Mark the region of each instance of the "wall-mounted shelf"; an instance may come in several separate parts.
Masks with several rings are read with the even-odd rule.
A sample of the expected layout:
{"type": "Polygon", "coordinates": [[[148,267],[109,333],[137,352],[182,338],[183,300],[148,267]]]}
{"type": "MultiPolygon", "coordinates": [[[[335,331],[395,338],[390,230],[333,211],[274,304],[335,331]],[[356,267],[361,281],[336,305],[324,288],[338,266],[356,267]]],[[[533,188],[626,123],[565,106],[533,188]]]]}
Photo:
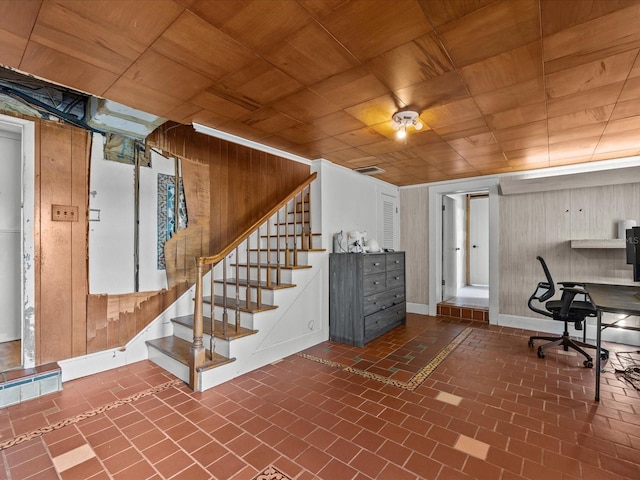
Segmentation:
{"type": "Polygon", "coordinates": [[[626,243],[625,239],[579,239],[575,240],[571,240],[571,248],[578,249],[578,248],[587,249],[623,249],[626,247],[626,243]]]}

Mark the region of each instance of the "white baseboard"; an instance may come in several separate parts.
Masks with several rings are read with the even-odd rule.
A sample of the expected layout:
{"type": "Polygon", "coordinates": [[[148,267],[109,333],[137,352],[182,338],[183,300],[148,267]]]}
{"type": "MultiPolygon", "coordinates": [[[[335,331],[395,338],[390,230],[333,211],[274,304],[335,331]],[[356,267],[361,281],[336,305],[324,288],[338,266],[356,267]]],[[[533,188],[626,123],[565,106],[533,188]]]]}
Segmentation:
{"type": "Polygon", "coordinates": [[[406,309],[408,313],[414,313],[418,314],[429,315],[429,305],[423,304],[406,302],[406,309]]]}
{"type": "MultiPolygon", "coordinates": [[[[537,318],[500,314],[496,322],[491,322],[492,324],[520,329],[535,331],[554,334],[562,334],[563,328],[563,322],[544,318],[537,318]]],[[[606,342],[620,343],[627,345],[640,346],[640,332],[615,328],[607,328],[602,331],[602,340],[606,342]]],[[[594,342],[596,338],[596,331],[595,318],[588,318],[586,328],[586,337],[588,342],[594,342]]],[[[583,330],[576,330],[570,323],[569,330],[569,334],[573,337],[582,339],[583,335],[583,330]]]]}

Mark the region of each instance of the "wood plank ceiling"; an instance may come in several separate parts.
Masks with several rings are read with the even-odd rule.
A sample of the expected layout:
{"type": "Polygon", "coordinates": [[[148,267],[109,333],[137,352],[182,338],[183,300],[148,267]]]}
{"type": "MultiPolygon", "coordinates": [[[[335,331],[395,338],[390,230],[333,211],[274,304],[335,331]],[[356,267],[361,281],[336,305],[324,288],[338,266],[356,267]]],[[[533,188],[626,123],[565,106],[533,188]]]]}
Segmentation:
{"type": "Polygon", "coordinates": [[[323,158],[350,168],[377,165],[387,171],[378,177],[398,186],[623,157],[640,154],[640,0],[91,0],[1,0],[0,5],[0,64],[182,123],[197,122],[309,158],[323,158]],[[391,115],[402,109],[417,110],[426,127],[420,132],[410,132],[405,141],[396,140],[391,115]]]}

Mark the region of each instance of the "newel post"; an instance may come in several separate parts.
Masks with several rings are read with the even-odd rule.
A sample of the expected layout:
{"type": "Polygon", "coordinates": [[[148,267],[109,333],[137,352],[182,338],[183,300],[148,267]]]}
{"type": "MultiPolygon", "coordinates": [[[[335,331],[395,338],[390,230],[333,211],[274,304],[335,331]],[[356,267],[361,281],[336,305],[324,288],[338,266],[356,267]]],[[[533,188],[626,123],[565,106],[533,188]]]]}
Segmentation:
{"type": "Polygon", "coordinates": [[[203,315],[203,262],[201,258],[196,258],[196,267],[197,271],[195,289],[194,324],[194,335],[190,353],[189,366],[189,385],[192,390],[197,391],[201,390],[197,369],[205,362],[205,350],[203,342],[203,330],[204,326],[203,315]]]}

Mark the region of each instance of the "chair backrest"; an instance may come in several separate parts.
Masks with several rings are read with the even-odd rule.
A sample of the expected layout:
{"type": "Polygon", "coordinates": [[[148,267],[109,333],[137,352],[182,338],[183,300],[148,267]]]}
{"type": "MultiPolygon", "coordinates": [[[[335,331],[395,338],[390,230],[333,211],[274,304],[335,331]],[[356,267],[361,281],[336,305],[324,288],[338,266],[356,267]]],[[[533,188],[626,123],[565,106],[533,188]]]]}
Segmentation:
{"type": "Polygon", "coordinates": [[[535,258],[540,262],[547,281],[538,283],[536,289],[530,297],[528,301],[528,305],[531,310],[535,312],[550,317],[554,316],[548,310],[536,307],[533,303],[534,300],[541,304],[543,304],[555,295],[555,285],[552,277],[544,259],[540,255],[535,258]]]}

